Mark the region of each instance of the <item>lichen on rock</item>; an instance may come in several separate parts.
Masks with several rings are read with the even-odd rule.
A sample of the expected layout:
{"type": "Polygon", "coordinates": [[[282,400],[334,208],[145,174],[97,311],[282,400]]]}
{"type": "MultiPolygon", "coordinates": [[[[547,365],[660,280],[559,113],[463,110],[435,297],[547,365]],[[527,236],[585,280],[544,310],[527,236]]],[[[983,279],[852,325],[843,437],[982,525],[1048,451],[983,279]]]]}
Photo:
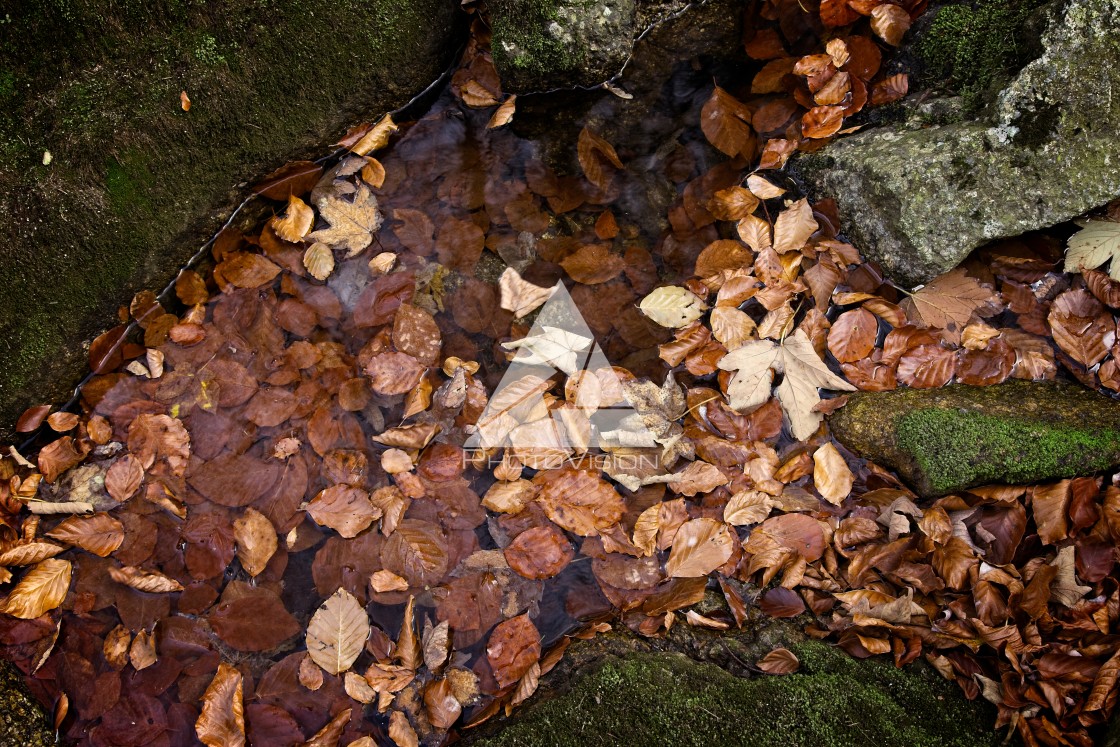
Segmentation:
{"type": "Polygon", "coordinates": [[[1014,381],[990,387],[950,386],[939,389],[908,389],[851,395],[848,404],[830,417],[831,432],[848,448],[871,461],[893,468],[923,497],[933,497],[987,483],[1020,484],[1095,473],[1120,464],[1120,404],[1107,397],[1073,384],[1014,381]]]}

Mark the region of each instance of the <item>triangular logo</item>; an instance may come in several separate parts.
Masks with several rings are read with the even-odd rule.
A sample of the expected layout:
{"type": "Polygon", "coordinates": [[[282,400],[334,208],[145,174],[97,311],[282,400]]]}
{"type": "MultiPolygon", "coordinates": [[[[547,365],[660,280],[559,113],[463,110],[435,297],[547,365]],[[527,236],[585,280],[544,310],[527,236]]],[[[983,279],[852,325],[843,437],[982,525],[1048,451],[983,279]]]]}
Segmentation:
{"type": "Polygon", "coordinates": [[[594,336],[564,285],[559,281],[538,315],[527,337],[503,345],[516,353],[465,445],[465,449],[508,449],[526,465],[554,460],[592,449],[649,448],[657,446],[653,435],[626,397],[623,384],[595,340],[594,336]]]}

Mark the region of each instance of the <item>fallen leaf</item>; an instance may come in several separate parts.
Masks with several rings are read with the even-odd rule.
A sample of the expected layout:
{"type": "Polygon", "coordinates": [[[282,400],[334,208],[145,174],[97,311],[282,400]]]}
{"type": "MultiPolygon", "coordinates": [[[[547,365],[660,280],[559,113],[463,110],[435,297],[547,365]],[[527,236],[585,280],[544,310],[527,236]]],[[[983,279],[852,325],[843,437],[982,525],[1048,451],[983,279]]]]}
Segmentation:
{"type": "Polygon", "coordinates": [[[701,518],[685,522],[678,530],[674,539],[670,556],[665,565],[666,574],[670,577],[704,577],[728,561],[734,549],[734,539],[725,524],[714,520],[701,518]]]}
{"type": "Polygon", "coordinates": [[[799,669],[800,661],[794,653],[783,647],[777,647],[762,657],[756,662],[756,666],[764,672],[773,675],[781,675],[794,673],[799,669]]]}
{"type": "Polygon", "coordinates": [[[409,722],[407,717],[403,712],[394,710],[390,715],[388,734],[391,740],[399,747],[419,747],[419,740],[415,731],[409,722]]]}
{"type": "Polygon", "coordinates": [[[233,527],[237,554],[242,566],[251,577],[256,577],[265,570],[269,561],[278,549],[278,537],[272,522],[254,507],[246,507],[243,513],[234,520],[233,527]]]}
{"type": "Polygon", "coordinates": [[[873,31],[888,44],[897,47],[901,44],[902,39],[911,24],[910,14],[903,8],[897,5],[885,3],[877,6],[873,9],[871,16],[871,26],[873,31]]]}
{"type": "Polygon", "coordinates": [[[287,209],[284,216],[273,218],[271,224],[277,235],[286,242],[298,243],[305,237],[312,227],[315,218],[313,209],[295,195],[289,195],[287,209]]]}
{"type": "Polygon", "coordinates": [[[324,282],[333,272],[335,267],[335,259],[330,246],[321,242],[316,242],[305,251],[302,260],[304,266],[313,278],[324,282]]]}
{"type": "Polygon", "coordinates": [[[903,301],[901,306],[913,321],[931,327],[949,329],[963,329],[974,314],[987,315],[988,309],[998,306],[998,296],[989,288],[982,285],[975,279],[967,275],[963,268],[957,268],[938,277],[903,301]]]}
{"type": "Polygon", "coordinates": [[[318,203],[321,217],[330,223],[330,228],[316,231],[306,237],[315,242],[322,242],[333,248],[345,249],[348,257],[353,257],[370,245],[373,239],[372,234],[380,227],[382,220],[376,199],[366,185],[361,184],[351,202],[329,194],[318,203]]]}
{"type": "Polygon", "coordinates": [[[814,463],[813,478],[814,485],[819,493],[830,503],[838,506],[849,496],[854,480],[854,476],[847,463],[833,444],[830,442],[823,445],[814,452],[813,459],[814,463]]]}
{"type": "Polygon", "coordinates": [[[67,518],[47,533],[48,537],[76,546],[101,557],[106,557],[119,548],[125,539],[123,524],[105,513],[98,513],[87,517],[74,516],[67,518]]]}
{"type": "Polygon", "coordinates": [[[195,724],[195,730],[199,740],[208,747],[242,747],[246,744],[245,731],[244,705],[242,699],[242,675],[238,670],[224,662],[220,662],[217,671],[202,697],[202,706],[200,714],[195,724]]]}
{"type": "Polygon", "coordinates": [[[745,490],[734,494],[725,506],[723,517],[726,523],[736,526],[740,526],[760,523],[768,517],[775,504],[771,496],[756,490],[745,490]]]}
{"type": "Polygon", "coordinates": [[[26,620],[34,619],[58,607],[66,597],[70,586],[72,567],[69,561],[56,558],[50,558],[39,562],[25,573],[0,606],[0,612],[26,620]]]}
{"type": "Polygon", "coordinates": [[[707,309],[706,304],[696,295],[681,286],[664,286],[654,290],[640,302],[639,308],[645,315],[661,326],[672,328],[684,327],[700,318],[707,309]]]}
{"type": "Polygon", "coordinates": [[[780,213],[774,224],[774,231],[773,250],[779,254],[800,250],[818,228],[812,209],[809,205],[808,200],[803,198],[792,204],[780,213]]]}
{"type": "Polygon", "coordinates": [[[540,658],[541,649],[539,632],[527,614],[522,614],[499,623],[490,634],[486,649],[487,658],[499,687],[506,687],[519,681],[540,658]]]}
{"type": "Polygon", "coordinates": [[[754,139],[752,130],[750,126],[751,116],[749,109],[723,89],[716,86],[712,94],[701,109],[700,120],[701,128],[705,136],[712,145],[727,156],[750,155],[748,147],[752,145],[754,139]]]}
{"type": "Polygon", "coordinates": [[[516,96],[512,95],[501,104],[491,117],[487,125],[487,129],[493,129],[502,127],[511,122],[514,116],[516,107],[516,96]]]}
{"type": "Polygon", "coordinates": [[[555,287],[547,288],[535,285],[524,280],[515,268],[509,267],[502,274],[499,280],[499,287],[501,296],[500,307],[512,312],[516,318],[524,317],[542,305],[554,293],[555,287]]]}
{"type": "Polygon", "coordinates": [[[152,593],[169,593],[183,590],[183,586],[176,580],[157,571],[144,570],[133,566],[109,567],[109,576],[115,581],[140,591],[152,593]]]}
{"type": "Polygon", "coordinates": [[[818,357],[812,343],[802,330],[798,329],[779,344],[769,340],[750,341],[723,357],[718,364],[719,369],[735,372],[728,386],[729,405],[734,409],[741,412],[757,407],[770,398],[774,371],[784,373],[783,381],[777,389],[778,398],[789,420],[794,438],[806,439],[816,430],[824,416],[812,409],[820,402],[818,387],[853,392],[855,388],[831,372],[818,357]]]}
{"type": "Polygon", "coordinates": [[[519,574],[531,579],[546,579],[557,575],[571,562],[575,554],[571,544],[561,531],[552,526],[532,527],[521,533],[505,548],[504,555],[510,567],[519,574]]]}
{"type": "Polygon", "coordinates": [[[307,513],[317,524],[334,530],[346,538],[353,538],[366,529],[382,515],[382,511],[371,503],[369,493],[362,489],[348,485],[341,484],[329,487],[319,492],[306,506],[307,513]]]}
{"type": "Polygon", "coordinates": [[[305,640],[308,654],[326,672],[336,675],[349,669],[363,650],[371,629],[367,613],[354,596],[344,589],[340,588],[320,606],[309,621],[305,640]]]}

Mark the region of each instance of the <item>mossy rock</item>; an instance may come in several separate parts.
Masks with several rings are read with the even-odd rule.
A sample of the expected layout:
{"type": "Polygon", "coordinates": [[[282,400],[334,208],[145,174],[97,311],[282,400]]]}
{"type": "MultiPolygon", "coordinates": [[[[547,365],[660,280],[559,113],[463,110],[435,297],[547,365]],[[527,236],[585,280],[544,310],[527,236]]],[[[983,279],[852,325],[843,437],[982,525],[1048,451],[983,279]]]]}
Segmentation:
{"type": "Polygon", "coordinates": [[[644,653],[607,657],[576,675],[564,694],[540,700],[519,712],[496,734],[467,742],[473,747],[657,747],[670,744],[679,747],[849,747],[856,744],[880,747],[993,747],[1000,742],[993,730],[994,712],[987,704],[966,701],[955,688],[924,665],[896,669],[887,661],[857,661],[821,642],[807,641],[791,646],[801,661],[799,673],[783,676],[736,677],[711,663],[697,663],[678,653],[644,653]]]}
{"type": "Polygon", "coordinates": [[[66,398],[86,366],[83,344],[115,322],[116,309],[140,289],[158,290],[219,226],[252,181],[293,157],[321,156],[346,127],[404,104],[446,70],[466,28],[457,0],[125,0],[0,0],[0,221],[6,241],[0,262],[5,294],[0,299],[0,440],[10,436],[15,417],[29,404],[66,398]],[[181,90],[193,100],[189,112],[180,107],[181,90]]]}
{"type": "Polygon", "coordinates": [[[790,166],[816,198],[836,198],[846,236],[870,259],[877,261],[895,281],[910,285],[922,284],[960,263],[973,249],[993,241],[1061,223],[1113,200],[1120,192],[1120,98],[1112,93],[1120,88],[1120,0],[1070,0],[1036,11],[1041,21],[1052,19],[1036,46],[1042,53],[1019,70],[996,96],[987,95],[1022,58],[1019,51],[1037,49],[1015,15],[1025,0],[997,13],[998,0],[991,0],[969,8],[945,8],[938,14],[947,13],[936,57],[970,100],[972,114],[951,122],[919,116],[922,108],[904,124],[868,129],[793,160],[790,166]],[[960,40],[947,47],[955,29],[987,39],[981,49],[960,40]],[[969,68],[990,63],[997,69],[969,68]]]}
{"type": "Polygon", "coordinates": [[[830,417],[831,431],[847,448],[872,461],[895,469],[922,497],[944,495],[973,486],[992,483],[1019,484],[1096,473],[1120,464],[1120,404],[1108,397],[1071,383],[1013,381],[990,387],[954,385],[937,389],[908,389],[852,394],[847,404],[830,417]]]}

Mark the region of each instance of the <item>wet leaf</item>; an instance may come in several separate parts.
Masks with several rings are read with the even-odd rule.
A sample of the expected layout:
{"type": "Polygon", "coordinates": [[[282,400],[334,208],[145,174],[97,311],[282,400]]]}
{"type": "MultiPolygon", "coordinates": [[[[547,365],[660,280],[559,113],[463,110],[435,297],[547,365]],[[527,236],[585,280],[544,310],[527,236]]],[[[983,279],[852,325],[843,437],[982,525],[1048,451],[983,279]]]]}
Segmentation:
{"type": "Polygon", "coordinates": [[[523,317],[540,307],[553,293],[554,288],[544,288],[525,281],[515,269],[511,267],[505,270],[499,279],[499,287],[501,295],[500,308],[513,312],[515,317],[523,317]]]}
{"type": "Polygon", "coordinates": [[[278,549],[278,538],[274,526],[261,512],[251,507],[246,507],[243,513],[234,520],[233,527],[237,545],[237,554],[242,566],[251,577],[255,577],[264,571],[269,561],[278,549]]]}
{"type": "Polygon", "coordinates": [[[551,520],[560,527],[581,536],[593,536],[618,522],[625,508],[621,495],[608,483],[593,473],[569,467],[556,470],[541,470],[532,481],[538,489],[537,501],[551,520]]]}
{"type": "Polygon", "coordinates": [[[122,523],[103,512],[86,517],[75,516],[67,518],[46,534],[48,537],[76,546],[101,557],[106,557],[119,548],[124,540],[124,529],[122,523]]]}
{"type": "Polygon", "coordinates": [[[0,608],[0,612],[19,618],[28,620],[37,618],[61,605],[68,592],[71,579],[72,567],[69,561],[56,558],[49,558],[39,562],[25,573],[8,595],[0,608]]]}
{"type": "Polygon", "coordinates": [[[830,503],[834,505],[840,505],[849,496],[854,480],[854,476],[847,463],[833,444],[829,442],[817,449],[813,456],[814,465],[813,472],[813,482],[818,492],[830,503]]]}
{"type": "Polygon", "coordinates": [[[296,243],[302,240],[310,230],[314,222],[314,211],[296,195],[289,195],[286,213],[283,217],[274,218],[270,223],[278,236],[285,241],[296,243]]]}
{"type": "Polygon", "coordinates": [[[119,568],[111,566],[108,571],[111,578],[118,583],[128,586],[142,592],[157,593],[169,593],[183,590],[182,584],[170,577],[156,571],[145,570],[132,566],[123,566],[119,568]]]}
{"type": "Polygon", "coordinates": [[[712,145],[727,156],[749,155],[749,148],[753,143],[753,134],[750,126],[751,116],[749,109],[723,89],[717,86],[701,110],[700,118],[701,128],[705,136],[712,145]]]}
{"type": "Polygon", "coordinates": [[[989,308],[998,308],[998,298],[993,291],[966,274],[964,268],[958,268],[940,276],[904,300],[901,306],[914,321],[934,328],[962,329],[976,313],[986,313],[989,308]]]}
{"type": "Polygon", "coordinates": [[[370,633],[370,625],[367,613],[354,596],[341,587],[318,608],[310,620],[306,635],[306,644],[309,655],[322,669],[331,674],[338,674],[349,669],[360,654],[370,633]]]}
{"type": "Polygon", "coordinates": [[[320,241],[307,248],[303,256],[303,264],[311,276],[317,280],[324,281],[333,273],[335,266],[335,260],[331,247],[320,241]]]}
{"type": "Polygon", "coordinates": [[[202,697],[202,708],[195,725],[195,730],[199,740],[209,747],[243,747],[246,743],[244,709],[242,698],[242,676],[239,671],[225,662],[220,662],[218,669],[202,697]]]}
{"type": "Polygon", "coordinates": [[[910,26],[911,22],[909,12],[897,5],[884,3],[875,7],[871,15],[871,27],[876,34],[888,44],[896,47],[900,45],[903,37],[910,26]]]}
{"type": "Polygon", "coordinates": [[[506,687],[515,683],[523,677],[535,663],[539,661],[541,652],[540,635],[527,614],[522,614],[504,621],[495,627],[489,637],[486,650],[487,658],[499,687],[506,687]]]}
{"type": "Polygon", "coordinates": [[[333,529],[343,537],[350,538],[355,537],[381,516],[382,510],[371,503],[368,491],[348,485],[335,485],[318,493],[306,507],[307,514],[318,524],[333,529]]]}
{"type": "Polygon", "coordinates": [[[694,519],[683,524],[677,532],[673,542],[671,554],[666,564],[666,574],[671,577],[696,577],[705,576],[724,564],[731,557],[735,542],[726,525],[711,519],[694,519]]]}
{"type": "Polygon", "coordinates": [[[347,250],[347,257],[354,256],[369,246],[373,239],[372,234],[378,230],[382,221],[376,199],[366,185],[362,184],[358,189],[352,202],[333,196],[326,196],[318,204],[322,218],[330,223],[330,228],[318,230],[308,235],[307,239],[316,242],[321,242],[333,248],[347,250]]]}
{"type": "Polygon", "coordinates": [[[551,526],[529,528],[517,536],[506,548],[504,552],[506,560],[514,571],[530,579],[546,579],[557,575],[571,562],[575,554],[571,544],[562,532],[551,526]]]}

